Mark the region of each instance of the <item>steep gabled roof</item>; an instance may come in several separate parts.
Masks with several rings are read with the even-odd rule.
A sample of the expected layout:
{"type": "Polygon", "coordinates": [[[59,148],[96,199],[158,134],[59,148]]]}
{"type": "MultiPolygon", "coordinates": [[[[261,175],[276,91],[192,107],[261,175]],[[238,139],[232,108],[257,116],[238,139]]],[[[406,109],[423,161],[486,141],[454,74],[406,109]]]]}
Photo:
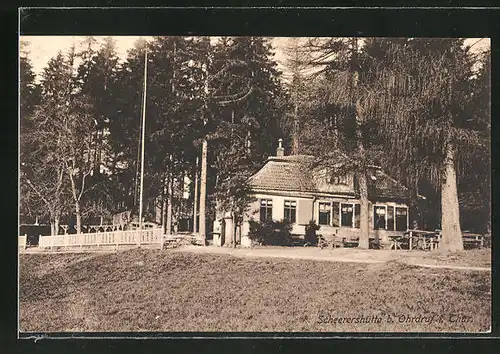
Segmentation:
{"type": "Polygon", "coordinates": [[[368,193],[369,199],[383,198],[394,199],[405,199],[409,197],[409,190],[404,186],[394,179],[389,176],[380,169],[376,168],[369,176],[368,183],[368,193]]]}
{"type": "MultiPolygon", "coordinates": [[[[329,190],[325,189],[317,183],[317,176],[311,168],[317,157],[305,155],[291,155],[279,157],[274,156],[269,158],[263,167],[249,179],[249,183],[252,189],[265,190],[312,193],[341,194],[355,195],[359,194],[356,183],[354,190],[349,190],[342,186],[329,185],[329,190]]],[[[382,198],[399,199],[404,199],[408,198],[408,189],[386,174],[379,168],[374,167],[373,172],[369,174],[368,183],[368,191],[370,199],[382,198]]],[[[336,154],[340,162],[348,158],[345,154],[336,154]]]]}
{"type": "Polygon", "coordinates": [[[313,177],[310,170],[306,166],[315,159],[314,157],[303,155],[292,155],[294,156],[270,157],[264,166],[255,174],[250,178],[249,183],[251,187],[260,189],[286,191],[313,192],[317,192],[316,187],[313,181],[313,177]]]}

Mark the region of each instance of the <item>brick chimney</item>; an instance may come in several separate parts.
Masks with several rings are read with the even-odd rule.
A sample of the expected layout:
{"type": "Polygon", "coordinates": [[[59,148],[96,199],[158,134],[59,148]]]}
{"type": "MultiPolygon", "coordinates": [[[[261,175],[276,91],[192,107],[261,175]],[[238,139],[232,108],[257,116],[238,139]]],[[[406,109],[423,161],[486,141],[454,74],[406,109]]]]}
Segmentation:
{"type": "Polygon", "coordinates": [[[278,141],[278,146],[276,154],[277,157],[283,157],[284,155],[284,149],[282,145],[283,141],[284,140],[280,138],[278,141]]]}

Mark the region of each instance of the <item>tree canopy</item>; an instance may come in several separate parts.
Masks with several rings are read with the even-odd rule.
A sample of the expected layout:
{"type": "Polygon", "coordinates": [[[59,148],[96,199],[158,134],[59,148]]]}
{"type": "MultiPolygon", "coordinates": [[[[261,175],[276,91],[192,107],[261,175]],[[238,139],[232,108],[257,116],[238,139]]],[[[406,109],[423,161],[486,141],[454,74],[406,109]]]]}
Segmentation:
{"type": "Polygon", "coordinates": [[[25,218],[36,216],[50,219],[56,234],[59,221],[80,224],[126,210],[135,210],[138,204],[140,123],[142,109],[146,111],[144,195],[148,218],[152,219],[156,209],[160,208],[163,222],[168,219],[165,205],[173,206],[176,214],[196,203],[193,183],[197,176],[203,149],[207,152],[206,184],[208,215],[213,218],[217,215],[216,205],[232,214],[234,225],[238,225],[249,201],[247,180],[276,149],[278,138],[283,138],[287,153],[317,155],[327,166],[332,150],[339,150],[348,155],[359,175],[357,184],[363,186],[363,175],[370,166],[378,165],[411,190],[412,207],[427,228],[442,228],[442,222],[483,231],[489,228],[490,170],[490,52],[478,53],[465,45],[464,39],[380,38],[319,38],[295,39],[286,51],[285,76],[278,68],[271,39],[263,37],[172,37],[158,36],[149,41],[139,40],[122,61],[118,57],[114,40],[111,36],[99,42],[93,37],[86,37],[75,47],[52,58],[37,81],[30,62],[29,46],[24,42],[20,58],[21,192],[21,212],[25,218]],[[146,108],[143,104],[145,52],[147,48],[148,59],[146,108]],[[436,220],[436,214],[450,215],[451,219],[436,220]],[[418,195],[426,196],[426,205],[422,205],[418,195]]]}

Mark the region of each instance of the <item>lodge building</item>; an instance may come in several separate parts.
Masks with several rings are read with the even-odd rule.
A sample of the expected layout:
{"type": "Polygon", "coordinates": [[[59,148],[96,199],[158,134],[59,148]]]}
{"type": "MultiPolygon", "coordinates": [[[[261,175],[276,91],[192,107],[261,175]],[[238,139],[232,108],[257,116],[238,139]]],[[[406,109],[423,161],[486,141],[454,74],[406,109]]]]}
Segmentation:
{"type": "MultiPolygon", "coordinates": [[[[295,155],[285,156],[281,138],[276,156],[269,157],[263,166],[248,180],[254,201],[249,206],[249,211],[245,213],[242,226],[237,235],[237,239],[244,247],[251,244],[248,236],[250,220],[287,220],[293,224],[292,233],[299,236],[304,236],[306,225],[313,219],[320,227],[319,233],[327,237],[333,235],[348,239],[356,239],[360,232],[360,202],[356,174],[352,172],[335,173],[333,169],[315,165],[315,156],[295,155]]],[[[378,236],[381,241],[387,241],[389,235],[402,235],[409,227],[409,193],[408,189],[382,171],[380,167],[372,166],[368,174],[369,223],[370,237],[378,236]]],[[[338,158],[337,165],[339,166],[349,158],[340,152],[335,154],[338,158]]],[[[222,240],[230,238],[231,227],[223,227],[222,240]]],[[[231,221],[226,218],[226,223],[231,221]]],[[[217,231],[215,226],[214,235],[217,231]]]]}

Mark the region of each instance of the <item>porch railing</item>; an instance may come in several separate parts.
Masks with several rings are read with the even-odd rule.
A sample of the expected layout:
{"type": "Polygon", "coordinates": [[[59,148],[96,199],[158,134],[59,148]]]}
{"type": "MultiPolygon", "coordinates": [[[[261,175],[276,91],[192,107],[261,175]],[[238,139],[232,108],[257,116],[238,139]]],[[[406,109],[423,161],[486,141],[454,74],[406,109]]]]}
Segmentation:
{"type": "Polygon", "coordinates": [[[20,237],[19,235],[18,242],[19,248],[24,249],[26,249],[27,245],[27,235],[21,235],[20,237]]]}
{"type": "Polygon", "coordinates": [[[39,240],[39,247],[43,248],[66,247],[72,247],[95,246],[93,247],[106,246],[135,245],[156,245],[163,247],[164,238],[163,237],[163,228],[148,228],[150,229],[121,231],[114,231],[91,233],[72,234],[49,236],[41,236],[39,240]]]}

